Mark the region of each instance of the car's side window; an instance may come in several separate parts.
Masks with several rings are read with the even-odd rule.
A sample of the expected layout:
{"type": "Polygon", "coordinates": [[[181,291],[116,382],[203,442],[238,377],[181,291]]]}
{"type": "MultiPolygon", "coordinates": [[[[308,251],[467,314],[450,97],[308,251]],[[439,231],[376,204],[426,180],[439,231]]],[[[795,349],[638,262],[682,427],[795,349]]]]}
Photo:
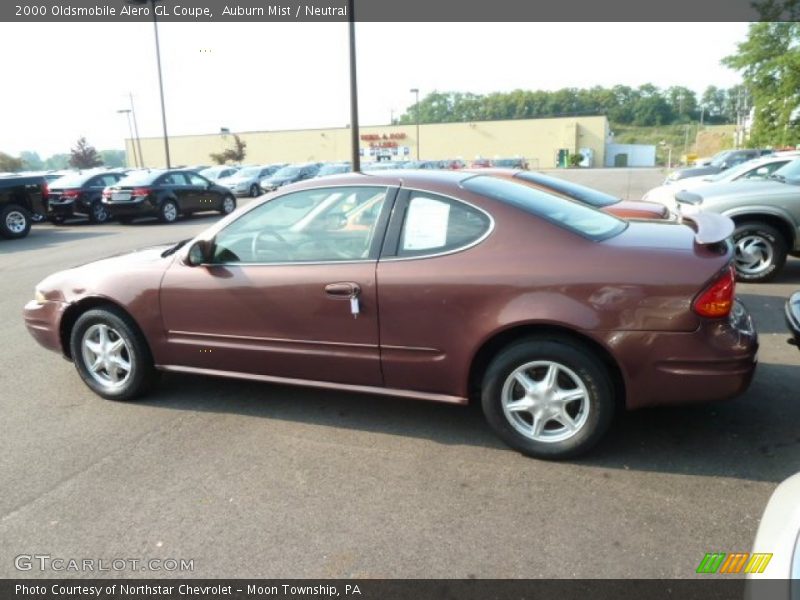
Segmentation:
{"type": "Polygon", "coordinates": [[[432,194],[413,191],[410,196],[400,236],[398,256],[403,257],[418,256],[452,251],[469,245],[477,241],[489,231],[491,224],[489,217],[480,210],[457,201],[432,194]]]}
{"type": "Polygon", "coordinates": [[[169,173],[163,176],[160,183],[168,185],[187,185],[185,177],[183,173],[169,173]]]}
{"type": "Polygon", "coordinates": [[[197,186],[205,186],[209,183],[206,179],[199,175],[193,173],[189,175],[189,179],[192,185],[197,186]]]}
{"type": "Polygon", "coordinates": [[[768,177],[775,171],[786,164],[786,162],[774,162],[769,164],[761,166],[760,168],[750,170],[749,172],[745,174],[743,178],[748,179],[762,179],[768,177]]]}
{"type": "Polygon", "coordinates": [[[292,263],[366,260],[375,258],[373,249],[380,216],[386,196],[386,187],[353,187],[324,188],[300,191],[271,199],[255,209],[246,213],[219,232],[215,239],[213,263],[292,263]]]}

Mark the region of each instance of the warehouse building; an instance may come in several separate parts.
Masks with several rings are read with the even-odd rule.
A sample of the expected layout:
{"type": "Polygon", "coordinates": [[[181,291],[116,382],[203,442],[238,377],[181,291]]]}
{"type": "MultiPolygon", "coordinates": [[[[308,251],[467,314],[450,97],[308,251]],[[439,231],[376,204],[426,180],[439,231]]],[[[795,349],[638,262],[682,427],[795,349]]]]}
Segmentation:
{"type": "MultiPolygon", "coordinates": [[[[468,162],[480,158],[526,158],[531,169],[553,168],[568,165],[569,155],[582,154],[584,167],[603,167],[606,162],[606,144],[609,137],[609,124],[606,116],[576,116],[536,119],[464,122],[420,125],[418,137],[416,125],[363,126],[360,130],[360,151],[364,161],[377,160],[435,160],[460,158],[468,162]]],[[[247,144],[245,163],[264,164],[279,162],[342,161],[350,160],[350,128],[338,128],[272,131],[234,132],[247,144]]],[[[210,155],[233,147],[233,136],[225,130],[221,133],[169,137],[171,161],[173,165],[212,164],[210,155]]],[[[141,152],[145,167],[162,167],[166,164],[163,138],[141,138],[141,152]]],[[[134,165],[132,140],[128,139],[125,144],[129,164],[134,165]]]]}

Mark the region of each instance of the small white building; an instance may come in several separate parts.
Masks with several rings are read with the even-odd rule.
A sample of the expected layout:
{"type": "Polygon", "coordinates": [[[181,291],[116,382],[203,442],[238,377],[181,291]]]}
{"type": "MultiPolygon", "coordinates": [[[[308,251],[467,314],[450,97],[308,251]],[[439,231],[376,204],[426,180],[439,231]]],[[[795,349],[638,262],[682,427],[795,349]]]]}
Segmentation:
{"type": "Polygon", "coordinates": [[[629,144],[607,143],[605,150],[605,167],[654,167],[656,159],[656,146],[643,144],[629,144]]]}

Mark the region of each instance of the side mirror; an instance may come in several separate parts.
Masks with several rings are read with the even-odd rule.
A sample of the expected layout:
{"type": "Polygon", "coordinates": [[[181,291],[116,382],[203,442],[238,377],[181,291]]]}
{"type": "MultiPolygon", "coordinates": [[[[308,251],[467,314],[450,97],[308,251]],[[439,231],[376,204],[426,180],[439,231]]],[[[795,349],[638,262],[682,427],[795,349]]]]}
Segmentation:
{"type": "Polygon", "coordinates": [[[757,169],[755,174],[759,176],[767,176],[769,173],[769,168],[767,167],[762,167],[758,169],[757,169]]]}
{"type": "Polygon", "coordinates": [[[196,240],[190,247],[187,253],[184,261],[187,266],[197,266],[209,263],[213,255],[214,244],[212,240],[196,240]]]}
{"type": "Polygon", "coordinates": [[[720,166],[721,170],[725,170],[729,168],[730,166],[728,162],[726,161],[725,161],[720,164],[720,166]]]}

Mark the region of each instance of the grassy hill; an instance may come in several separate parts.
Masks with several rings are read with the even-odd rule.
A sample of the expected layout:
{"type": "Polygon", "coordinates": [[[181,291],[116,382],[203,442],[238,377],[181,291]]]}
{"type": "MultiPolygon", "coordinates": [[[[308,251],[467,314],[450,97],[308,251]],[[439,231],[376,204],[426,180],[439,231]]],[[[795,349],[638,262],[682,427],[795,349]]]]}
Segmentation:
{"type": "Polygon", "coordinates": [[[651,144],[657,146],[657,163],[666,164],[668,150],[659,144],[663,141],[672,148],[672,160],[674,164],[680,161],[681,156],[687,153],[696,153],[700,156],[708,156],[727,148],[732,148],[734,144],[735,125],[713,125],[700,127],[698,123],[692,123],[684,125],[651,126],[647,127],[615,124],[611,123],[611,128],[616,143],[631,144],[651,144]]]}

